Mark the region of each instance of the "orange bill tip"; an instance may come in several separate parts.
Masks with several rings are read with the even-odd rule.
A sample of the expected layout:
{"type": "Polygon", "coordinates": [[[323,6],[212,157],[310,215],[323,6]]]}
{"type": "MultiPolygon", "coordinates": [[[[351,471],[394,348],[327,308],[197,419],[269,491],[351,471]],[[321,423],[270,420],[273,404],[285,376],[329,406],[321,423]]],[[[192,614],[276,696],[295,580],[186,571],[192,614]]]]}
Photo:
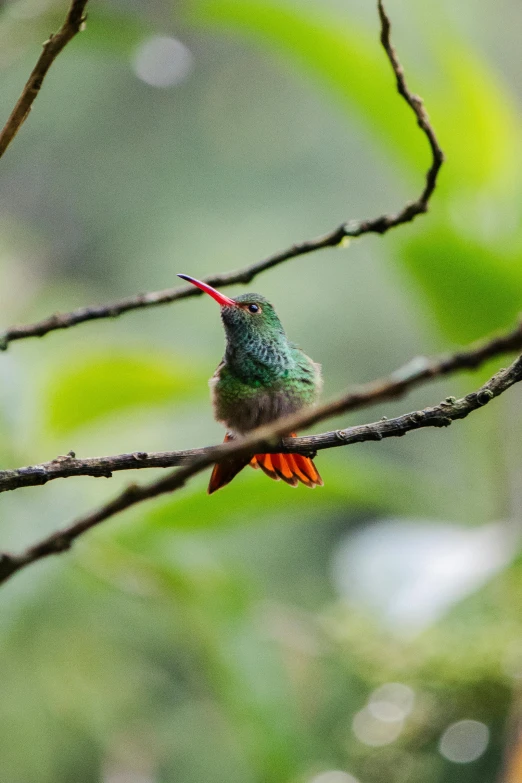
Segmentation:
{"type": "Polygon", "coordinates": [[[199,288],[213,298],[222,307],[237,306],[235,301],[221,293],[211,286],[190,276],[183,274],[178,274],[177,276],[186,281],[199,288]]]}

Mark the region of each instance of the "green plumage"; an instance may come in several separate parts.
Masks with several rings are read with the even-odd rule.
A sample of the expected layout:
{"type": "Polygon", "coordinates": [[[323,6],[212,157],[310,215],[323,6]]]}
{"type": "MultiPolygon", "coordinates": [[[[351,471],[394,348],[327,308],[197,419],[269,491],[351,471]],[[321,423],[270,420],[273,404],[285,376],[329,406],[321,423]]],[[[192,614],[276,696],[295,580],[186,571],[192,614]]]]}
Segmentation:
{"type": "Polygon", "coordinates": [[[224,423],[228,429],[237,432],[244,432],[313,404],[321,387],[320,367],[307,356],[294,344],[289,342],[279,319],[272,305],[263,297],[257,294],[246,294],[235,298],[236,306],[222,307],[221,314],[226,333],[227,342],[225,355],[211,381],[216,418],[224,423]]]}

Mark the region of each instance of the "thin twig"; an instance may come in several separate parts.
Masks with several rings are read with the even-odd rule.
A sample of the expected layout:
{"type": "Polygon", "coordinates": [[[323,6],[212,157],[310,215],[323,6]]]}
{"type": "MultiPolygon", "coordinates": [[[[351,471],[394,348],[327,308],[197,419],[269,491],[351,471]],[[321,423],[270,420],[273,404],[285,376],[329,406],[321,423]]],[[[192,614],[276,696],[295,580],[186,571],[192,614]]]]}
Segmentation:
{"type": "Polygon", "coordinates": [[[44,79],[49,69],[57,57],[70,40],[80,31],[85,20],[85,10],[88,0],[73,0],[68,13],[61,28],[56,34],[52,34],[48,40],[44,43],[42,52],[10,116],[0,134],[0,157],[4,154],[30,112],[33,103],[39,93],[44,79]]]}
{"type": "MultiPolygon", "coordinates": [[[[454,353],[441,355],[433,358],[417,357],[387,377],[349,389],[337,403],[337,413],[346,412],[368,407],[379,401],[398,397],[412,388],[428,381],[460,371],[475,369],[491,358],[507,353],[522,350],[522,323],[512,330],[485,341],[479,341],[454,353]]],[[[111,478],[114,472],[150,468],[168,468],[188,464],[210,452],[215,446],[194,449],[165,452],[138,452],[82,459],[78,459],[73,452],[48,462],[16,469],[0,471],[0,493],[30,486],[41,486],[54,479],[84,476],[111,478]]],[[[267,451],[276,451],[307,454],[311,451],[342,445],[334,431],[317,435],[284,440],[280,444],[267,447],[267,451]]]]}
{"type": "MultiPolygon", "coordinates": [[[[241,454],[253,454],[259,451],[272,451],[282,436],[289,431],[309,426],[346,410],[347,401],[344,397],[318,409],[294,415],[257,429],[240,440],[227,442],[211,448],[187,465],[148,485],[131,485],[114,499],[100,508],[80,518],[71,525],[47,537],[21,554],[4,554],[0,556],[0,584],[30,564],[47,557],[70,549],[76,539],[89,530],[119,513],[142,502],[174,491],[184,486],[188,479],[204,470],[214,463],[241,454]]],[[[448,398],[437,406],[413,412],[394,418],[300,439],[303,444],[307,443],[309,450],[315,450],[370,441],[379,441],[391,437],[400,437],[413,430],[429,427],[445,427],[484,406],[522,379],[522,357],[518,357],[508,369],[501,370],[479,389],[460,399],[448,398]]]]}
{"type": "MultiPolygon", "coordinates": [[[[67,528],[48,537],[19,555],[0,555],[0,583],[31,563],[69,549],[78,537],[101,522],[138,503],[178,489],[191,477],[216,462],[238,454],[250,454],[260,450],[273,451],[286,433],[306,427],[339,413],[359,407],[372,400],[399,395],[416,382],[466,366],[473,366],[491,354],[492,347],[478,346],[475,357],[463,352],[459,361],[455,355],[439,361],[438,369],[429,363],[408,369],[385,380],[350,392],[343,397],[312,411],[302,412],[259,429],[239,440],[191,453],[189,464],[148,485],[132,485],[103,507],[81,518],[67,528]]],[[[398,90],[415,114],[419,125],[429,140],[433,158],[421,196],[395,215],[386,215],[371,221],[351,222],[320,238],[301,243],[245,269],[209,279],[210,285],[219,286],[250,282],[257,274],[289,259],[326,247],[338,246],[345,237],[353,237],[368,233],[384,233],[393,227],[410,221],[426,210],[435,186],[443,155],[420,99],[408,91],[402,69],[390,40],[390,22],[383,7],[382,0],[378,0],[382,43],[396,77],[398,90]]],[[[438,406],[393,419],[298,439],[290,445],[308,452],[341,445],[402,435],[411,430],[429,426],[446,426],[454,420],[465,417],[522,379],[522,359],[519,358],[508,370],[501,371],[478,391],[460,400],[449,398],[438,406]]],[[[108,305],[81,309],[68,314],[54,316],[36,324],[10,329],[0,336],[0,347],[5,349],[10,341],[37,336],[85,321],[116,316],[130,310],[166,303],[199,294],[193,287],[139,295],[108,305]]],[[[80,28],[86,3],[75,0],[63,28],[46,43],[41,57],[12,115],[0,137],[5,145],[0,154],[5,150],[25,118],[50,65],[58,53],[80,28]]],[[[50,464],[69,467],[74,459],[72,455],[50,464]]],[[[150,455],[119,455],[140,462],[148,459],[150,455]]],[[[103,468],[106,476],[111,469],[105,464],[103,468]]]]}
{"type": "MultiPolygon", "coordinates": [[[[215,287],[224,287],[236,284],[248,284],[259,274],[286,261],[324,248],[340,246],[344,239],[370,233],[384,234],[392,228],[410,222],[417,216],[427,211],[430,198],[436,186],[438,174],[444,160],[444,155],[421,99],[410,91],[406,83],[403,70],[391,41],[391,24],[381,0],[377,0],[381,25],[381,42],[394,72],[398,91],[413,111],[419,126],[428,139],[432,156],[431,165],[427,173],[425,186],[417,200],[407,203],[399,213],[382,215],[375,219],[344,223],[329,233],[319,237],[293,245],[287,249],[242,269],[206,278],[206,282],[215,287]]],[[[0,334],[0,350],[6,350],[10,342],[33,337],[41,337],[52,331],[69,328],[81,323],[104,318],[113,318],[130,311],[174,302],[180,299],[201,295],[201,290],[191,286],[139,294],[106,304],[83,307],[68,313],[56,314],[36,323],[12,327],[0,334]]]]}

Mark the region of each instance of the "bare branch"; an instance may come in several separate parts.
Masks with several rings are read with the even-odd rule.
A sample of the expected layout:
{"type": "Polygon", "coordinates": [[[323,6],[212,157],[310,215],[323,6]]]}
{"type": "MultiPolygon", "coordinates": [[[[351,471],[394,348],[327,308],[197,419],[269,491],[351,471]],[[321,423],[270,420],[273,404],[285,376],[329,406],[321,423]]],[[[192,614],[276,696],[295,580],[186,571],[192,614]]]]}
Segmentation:
{"type": "MultiPolygon", "coordinates": [[[[507,353],[522,350],[522,322],[512,330],[485,341],[479,341],[452,354],[444,354],[433,358],[417,357],[387,377],[349,389],[335,404],[338,408],[331,413],[321,417],[368,407],[380,401],[401,396],[412,388],[428,381],[460,371],[475,369],[491,358],[507,353]]],[[[166,452],[138,452],[82,459],[77,459],[73,452],[48,462],[16,469],[0,471],[0,493],[25,487],[43,485],[54,479],[84,476],[111,478],[114,472],[138,469],[157,468],[168,468],[192,463],[196,459],[203,457],[216,447],[211,446],[195,449],[166,452]]],[[[334,431],[319,435],[283,440],[282,444],[269,446],[266,450],[307,454],[311,451],[342,445],[334,431]]]]}
{"type": "MultiPolygon", "coordinates": [[[[377,0],[381,25],[381,41],[395,76],[398,91],[413,111],[419,126],[428,139],[432,156],[432,163],[427,173],[425,187],[417,200],[409,203],[398,213],[382,215],[374,219],[344,223],[329,233],[319,237],[296,244],[285,250],[242,269],[206,278],[205,282],[215,287],[224,287],[235,284],[248,284],[259,274],[288,260],[325,248],[339,246],[347,237],[357,237],[370,233],[383,234],[394,227],[410,222],[417,216],[427,211],[430,198],[435,190],[438,174],[444,160],[444,155],[421,99],[410,91],[405,80],[404,72],[390,39],[391,25],[381,0],[377,0]]],[[[202,295],[200,290],[192,286],[139,294],[106,304],[83,307],[68,313],[56,314],[36,323],[12,327],[0,334],[0,350],[6,350],[10,342],[33,337],[41,337],[52,331],[68,328],[87,321],[115,317],[134,310],[171,303],[180,299],[202,295]]]]}
{"type": "MultiPolygon", "coordinates": [[[[309,426],[346,410],[350,403],[351,397],[340,399],[311,411],[302,412],[257,429],[243,438],[225,443],[208,449],[189,464],[148,485],[131,485],[109,503],[79,519],[68,527],[53,534],[20,554],[4,554],[0,556],[0,584],[30,564],[47,557],[70,549],[76,539],[92,528],[121,512],[144,501],[172,492],[184,486],[188,479],[215,463],[237,454],[253,454],[257,452],[279,450],[278,441],[285,433],[309,426]]],[[[299,439],[312,452],[320,449],[371,441],[379,441],[391,437],[400,437],[413,430],[429,427],[445,427],[484,406],[522,379],[522,357],[518,357],[508,369],[501,370],[479,389],[460,399],[448,398],[439,405],[393,418],[299,439]]]]}
{"type": "Polygon", "coordinates": [[[61,28],[56,34],[52,34],[43,46],[42,52],[10,116],[0,134],[0,157],[4,154],[30,112],[33,103],[39,93],[44,79],[49,69],[57,57],[70,40],[79,32],[85,20],[85,10],[88,0],[72,0],[68,14],[61,28]]]}
{"type": "MultiPolygon", "coordinates": [[[[238,440],[205,449],[156,455],[137,454],[81,461],[70,455],[47,464],[3,473],[4,489],[45,482],[60,475],[108,475],[114,470],[140,466],[156,467],[168,460],[191,460],[188,464],[148,485],[132,485],[110,502],[18,555],[0,554],[0,584],[31,563],[69,549],[79,536],[125,509],[182,487],[188,479],[216,462],[240,453],[252,454],[257,451],[298,450],[309,453],[319,449],[402,435],[411,430],[431,426],[446,426],[454,420],[465,417],[522,379],[522,358],[518,359],[508,370],[502,370],[479,390],[460,400],[449,398],[440,405],[393,419],[288,441],[280,442],[285,433],[306,427],[340,413],[367,405],[376,400],[399,395],[412,386],[424,380],[478,364],[494,354],[519,347],[520,333],[513,333],[454,355],[407,366],[387,379],[350,391],[341,398],[311,411],[305,411],[261,428],[238,440]]],[[[378,0],[382,42],[396,78],[398,91],[413,111],[430,144],[432,161],[421,196],[394,215],[385,215],[373,220],[350,222],[321,237],[301,243],[242,270],[207,279],[211,285],[223,287],[235,283],[248,283],[258,274],[287,260],[327,247],[337,247],[345,238],[370,233],[382,234],[394,227],[410,221],[427,210],[443,160],[443,155],[421,100],[410,92],[406,84],[403,71],[390,39],[391,26],[382,2],[378,0]]],[[[39,336],[86,321],[117,316],[131,310],[172,302],[178,299],[199,295],[199,291],[193,287],[142,294],[102,306],[82,308],[67,314],[53,316],[38,323],[9,329],[0,336],[0,348],[6,349],[10,341],[39,336]]],[[[50,38],[12,114],[0,136],[0,156],[5,151],[26,117],[50,66],[63,47],[80,30],[87,0],[73,0],[67,19],[59,32],[50,38]]]]}

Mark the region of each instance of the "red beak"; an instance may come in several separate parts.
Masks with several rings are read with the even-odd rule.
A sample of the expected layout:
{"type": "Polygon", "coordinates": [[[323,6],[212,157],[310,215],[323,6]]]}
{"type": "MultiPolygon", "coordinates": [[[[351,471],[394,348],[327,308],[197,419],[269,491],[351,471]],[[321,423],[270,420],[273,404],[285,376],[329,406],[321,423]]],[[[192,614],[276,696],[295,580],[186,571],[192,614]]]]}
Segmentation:
{"type": "Polygon", "coordinates": [[[207,284],[194,278],[184,274],[178,274],[178,277],[189,282],[211,296],[212,298],[216,300],[221,307],[230,306],[237,306],[237,303],[232,299],[226,296],[207,284]]]}

